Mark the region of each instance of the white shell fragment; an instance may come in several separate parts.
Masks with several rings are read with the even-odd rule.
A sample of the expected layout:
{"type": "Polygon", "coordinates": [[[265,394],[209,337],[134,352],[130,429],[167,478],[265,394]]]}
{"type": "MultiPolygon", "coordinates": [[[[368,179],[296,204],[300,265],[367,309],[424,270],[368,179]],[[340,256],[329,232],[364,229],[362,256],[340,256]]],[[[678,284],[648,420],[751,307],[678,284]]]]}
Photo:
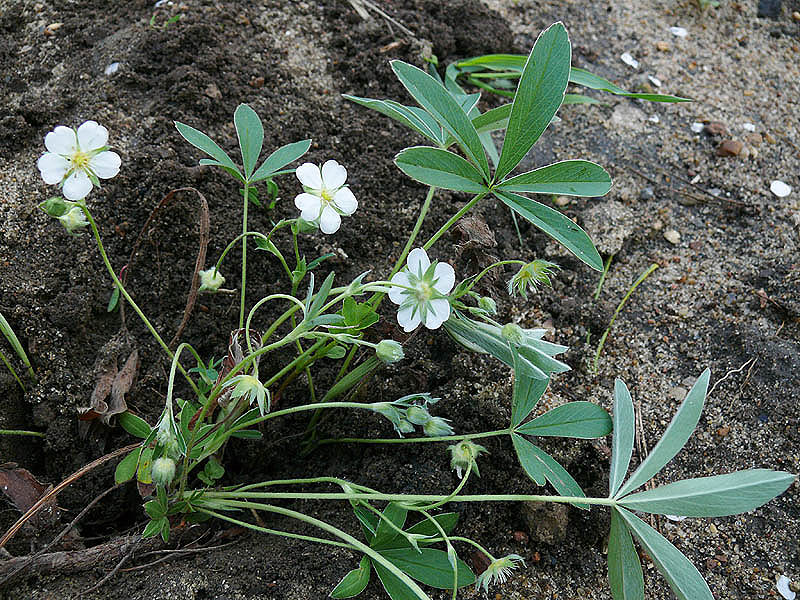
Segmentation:
{"type": "Polygon", "coordinates": [[[627,65],[637,70],[639,66],[639,61],[633,58],[631,54],[625,51],[620,57],[623,62],[627,65]]]}
{"type": "Polygon", "coordinates": [[[702,132],[704,128],[704,124],[699,122],[693,122],[690,127],[692,132],[697,133],[698,133],[702,132]]]}
{"type": "Polygon", "coordinates": [[[108,65],[104,70],[104,74],[108,76],[109,76],[115,73],[119,70],[120,64],[119,62],[113,62],[108,65]]]}
{"type": "Polygon", "coordinates": [[[790,589],[789,584],[790,586],[791,580],[787,576],[781,575],[778,580],[776,586],[778,591],[782,597],[786,600],[795,600],[796,596],[796,593],[790,589]]]}
{"type": "Polygon", "coordinates": [[[792,187],[782,181],[778,180],[772,180],[770,187],[771,192],[777,197],[782,198],[788,196],[792,191],[792,187]]]}
{"type": "Polygon", "coordinates": [[[656,124],[660,122],[658,115],[653,115],[648,118],[648,120],[649,122],[656,123],[656,124]]]}
{"type": "Polygon", "coordinates": [[[747,122],[742,124],[743,129],[749,132],[755,132],[756,128],[754,124],[747,122]]]}
{"type": "Polygon", "coordinates": [[[648,75],[648,78],[651,83],[656,87],[661,87],[661,81],[657,78],[653,76],[648,75]]]}
{"type": "Polygon", "coordinates": [[[679,522],[683,521],[688,517],[684,516],[668,515],[664,515],[669,521],[679,522]]]}
{"type": "Polygon", "coordinates": [[[670,27],[670,31],[674,36],[683,38],[687,37],[688,33],[688,32],[685,28],[681,27],[670,27]]]}

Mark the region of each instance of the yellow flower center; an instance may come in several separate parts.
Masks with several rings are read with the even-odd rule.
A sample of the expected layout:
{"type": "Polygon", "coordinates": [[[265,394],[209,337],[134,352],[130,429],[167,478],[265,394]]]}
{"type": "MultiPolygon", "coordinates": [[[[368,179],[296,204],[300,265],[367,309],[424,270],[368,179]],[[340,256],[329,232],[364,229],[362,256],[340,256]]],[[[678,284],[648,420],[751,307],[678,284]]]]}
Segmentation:
{"type": "Polygon", "coordinates": [[[421,281],[417,284],[416,291],[416,297],[419,302],[425,302],[430,301],[434,294],[434,290],[427,282],[421,281]]]}
{"type": "Polygon", "coordinates": [[[330,203],[333,201],[334,195],[332,192],[324,188],[320,191],[320,196],[325,203],[330,203]]]}
{"type": "Polygon", "coordinates": [[[88,154],[81,151],[76,151],[70,156],[70,160],[74,168],[81,170],[87,169],[89,165],[90,156],[88,154]]]}

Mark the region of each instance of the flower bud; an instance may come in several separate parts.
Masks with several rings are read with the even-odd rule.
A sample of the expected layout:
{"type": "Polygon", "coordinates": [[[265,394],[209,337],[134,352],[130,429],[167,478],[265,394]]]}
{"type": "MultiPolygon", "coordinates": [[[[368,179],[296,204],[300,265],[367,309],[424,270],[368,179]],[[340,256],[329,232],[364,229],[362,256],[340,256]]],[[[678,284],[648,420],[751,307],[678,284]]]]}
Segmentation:
{"type": "Polygon", "coordinates": [[[440,437],[452,435],[455,432],[445,419],[438,417],[431,417],[428,421],[423,424],[423,431],[426,436],[431,437],[440,437]]]}
{"type": "Polygon", "coordinates": [[[497,306],[495,301],[490,297],[480,297],[478,301],[478,307],[487,313],[493,315],[497,314],[497,306]]]}
{"type": "Polygon", "coordinates": [[[474,443],[470,440],[464,440],[456,444],[448,447],[451,453],[451,469],[455,470],[460,479],[462,476],[462,470],[466,470],[471,465],[474,472],[479,475],[479,472],[476,460],[481,453],[487,452],[484,447],[474,443]]]}
{"type": "Polygon", "coordinates": [[[89,225],[89,224],[82,209],[78,206],[74,206],[58,218],[69,234],[77,235],[79,230],[89,225]]]}
{"type": "Polygon", "coordinates": [[[514,323],[508,323],[502,327],[501,334],[505,339],[516,345],[521,345],[524,341],[524,331],[520,326],[514,323]]]}
{"type": "Polygon", "coordinates": [[[398,341],[386,339],[378,343],[376,347],[376,356],[385,364],[392,364],[404,359],[404,353],[402,345],[398,341]]]}
{"type": "Polygon", "coordinates": [[[154,483],[158,485],[167,485],[174,479],[176,468],[176,462],[170,458],[164,457],[160,457],[154,461],[151,467],[151,476],[154,483]]]}
{"type": "Polygon", "coordinates": [[[423,425],[429,421],[431,417],[425,407],[417,405],[410,405],[406,411],[406,419],[416,425],[423,425]]]}
{"type": "Polygon", "coordinates": [[[52,197],[39,204],[40,208],[51,217],[58,218],[66,214],[74,204],[71,202],[66,201],[60,197],[52,197]]]}
{"type": "Polygon", "coordinates": [[[414,425],[406,419],[400,418],[398,422],[394,424],[396,431],[400,434],[409,433],[413,433],[415,430],[414,425]]]}
{"type": "Polygon", "coordinates": [[[216,268],[199,271],[200,282],[201,284],[198,291],[203,292],[213,293],[217,292],[224,283],[225,279],[216,268]]]}

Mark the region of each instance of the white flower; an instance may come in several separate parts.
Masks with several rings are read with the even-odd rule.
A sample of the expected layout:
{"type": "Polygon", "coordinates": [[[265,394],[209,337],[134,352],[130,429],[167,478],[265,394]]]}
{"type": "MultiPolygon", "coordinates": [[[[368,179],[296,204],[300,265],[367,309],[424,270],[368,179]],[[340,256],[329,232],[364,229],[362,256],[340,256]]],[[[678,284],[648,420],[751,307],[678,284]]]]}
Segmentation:
{"type": "Polygon", "coordinates": [[[513,570],[517,568],[519,563],[525,566],[523,558],[516,554],[509,554],[508,556],[493,560],[487,569],[476,578],[476,591],[483,587],[487,595],[489,586],[495,583],[505,583],[513,570]]]}
{"type": "Polygon", "coordinates": [[[407,267],[392,277],[391,282],[393,286],[388,296],[392,302],[399,305],[397,320],[406,332],[411,332],[422,323],[429,329],[437,329],[449,318],[451,308],[447,296],[455,284],[455,274],[451,265],[437,262],[431,263],[424,249],[416,248],[409,253],[407,260],[407,267]]]}
{"type": "Polygon", "coordinates": [[[228,387],[235,386],[231,394],[231,398],[245,397],[251,405],[256,402],[262,416],[270,411],[271,397],[269,392],[255,375],[239,375],[234,377],[223,386],[228,387]]]}
{"type": "Polygon", "coordinates": [[[99,185],[98,178],[108,179],[117,175],[122,161],[117,154],[106,150],[108,130],[94,121],[86,121],[75,130],[64,126],[59,126],[45,136],[45,145],[48,151],[39,158],[37,165],[45,182],[50,185],[63,184],[63,194],[68,200],[75,201],[85,198],[91,191],[94,185],[99,185]]]}
{"type": "Polygon", "coordinates": [[[347,173],[346,169],[334,160],[328,160],[320,167],[311,163],[305,163],[296,169],[296,176],[303,185],[305,191],[295,197],[295,206],[301,210],[301,218],[318,226],[323,233],[330,234],[335,233],[341,225],[341,215],[350,215],[354,213],[358,205],[357,201],[351,190],[345,184],[347,173]]]}

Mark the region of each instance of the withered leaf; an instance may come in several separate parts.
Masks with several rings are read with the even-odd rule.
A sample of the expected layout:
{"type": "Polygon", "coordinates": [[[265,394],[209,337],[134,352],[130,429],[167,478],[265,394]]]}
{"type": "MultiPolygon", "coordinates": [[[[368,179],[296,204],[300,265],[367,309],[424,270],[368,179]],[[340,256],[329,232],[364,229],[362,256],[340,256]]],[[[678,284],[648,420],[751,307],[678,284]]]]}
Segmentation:
{"type": "MultiPolygon", "coordinates": [[[[21,513],[25,513],[52,487],[41,484],[27,469],[17,467],[16,463],[7,463],[0,466],[0,489],[11,501],[21,513]]],[[[58,512],[55,495],[29,522],[35,528],[39,528],[56,521],[58,512]]]]}

